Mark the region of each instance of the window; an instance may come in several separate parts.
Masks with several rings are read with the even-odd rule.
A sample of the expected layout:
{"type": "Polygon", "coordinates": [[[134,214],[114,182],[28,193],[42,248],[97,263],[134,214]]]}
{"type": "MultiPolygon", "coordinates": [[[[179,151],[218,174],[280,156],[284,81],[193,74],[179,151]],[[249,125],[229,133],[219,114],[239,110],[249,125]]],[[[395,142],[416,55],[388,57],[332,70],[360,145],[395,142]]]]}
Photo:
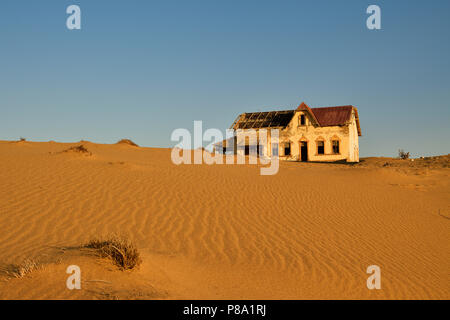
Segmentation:
{"type": "Polygon", "coordinates": [[[324,153],[324,141],[317,141],[317,152],[319,155],[323,155],[324,153]]]}
{"type": "Polygon", "coordinates": [[[257,155],[257,156],[261,157],[264,156],[264,146],[259,144],[258,143],[256,147],[257,153],[256,151],[257,155]]]}
{"type": "Polygon", "coordinates": [[[278,152],[278,143],[274,143],[273,145],[272,143],[272,154],[273,156],[277,156],[279,155],[278,152]]]}
{"type": "Polygon", "coordinates": [[[291,148],[290,144],[291,146],[290,142],[286,143],[284,145],[284,155],[286,156],[290,156],[291,154],[291,148]]]}
{"type": "Polygon", "coordinates": [[[332,149],[334,154],[338,154],[340,153],[339,150],[339,140],[333,140],[332,143],[332,149]]]}
{"type": "Polygon", "coordinates": [[[301,115],[300,116],[300,125],[305,125],[306,123],[306,118],[304,114],[303,114],[301,115]]]}

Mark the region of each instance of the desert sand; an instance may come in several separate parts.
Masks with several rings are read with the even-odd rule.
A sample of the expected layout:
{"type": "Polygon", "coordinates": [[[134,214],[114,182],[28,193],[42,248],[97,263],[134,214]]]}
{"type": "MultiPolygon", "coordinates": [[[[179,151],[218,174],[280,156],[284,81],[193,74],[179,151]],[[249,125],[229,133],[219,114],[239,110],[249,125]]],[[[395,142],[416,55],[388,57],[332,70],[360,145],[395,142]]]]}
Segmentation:
{"type": "Polygon", "coordinates": [[[367,158],[357,165],[281,162],[278,174],[261,177],[258,165],[173,165],[170,158],[170,149],[145,148],[124,144],[105,145],[83,141],[76,143],[0,141],[0,299],[450,299],[450,247],[449,156],[411,161],[386,158],[367,158]],[[135,241],[144,261],[137,270],[121,271],[107,259],[102,259],[78,247],[94,237],[112,233],[125,234],[135,241]],[[66,289],[66,268],[70,265],[81,266],[82,290],[66,289]],[[381,269],[381,290],[368,290],[366,267],[377,264],[381,269]],[[11,276],[12,267],[27,259],[37,261],[39,268],[20,277],[11,276]]]}

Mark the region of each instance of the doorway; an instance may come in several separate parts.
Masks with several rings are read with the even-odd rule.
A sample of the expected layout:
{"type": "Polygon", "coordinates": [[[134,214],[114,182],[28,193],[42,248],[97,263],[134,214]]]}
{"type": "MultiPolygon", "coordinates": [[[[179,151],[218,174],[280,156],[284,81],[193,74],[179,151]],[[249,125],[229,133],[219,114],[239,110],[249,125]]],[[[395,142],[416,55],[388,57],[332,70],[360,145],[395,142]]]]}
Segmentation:
{"type": "Polygon", "coordinates": [[[303,141],[301,143],[300,141],[301,157],[301,161],[304,162],[308,161],[308,151],[307,142],[303,141]]]}

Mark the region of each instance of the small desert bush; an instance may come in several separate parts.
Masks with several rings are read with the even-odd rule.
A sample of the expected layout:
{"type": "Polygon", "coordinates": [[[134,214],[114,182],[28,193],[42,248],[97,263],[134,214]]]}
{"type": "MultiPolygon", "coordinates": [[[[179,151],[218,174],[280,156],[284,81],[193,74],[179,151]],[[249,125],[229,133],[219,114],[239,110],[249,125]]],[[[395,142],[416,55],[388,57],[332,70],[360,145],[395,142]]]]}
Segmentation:
{"type": "Polygon", "coordinates": [[[399,153],[399,158],[401,159],[405,159],[403,160],[409,159],[410,153],[408,152],[406,152],[402,149],[401,149],[397,152],[399,153]]]}
{"type": "Polygon", "coordinates": [[[20,137],[19,141],[23,142],[26,141],[26,138],[22,137],[20,137]]]}
{"type": "Polygon", "coordinates": [[[124,270],[129,270],[134,268],[140,265],[142,261],[140,254],[137,248],[133,242],[126,237],[116,235],[112,235],[104,238],[97,238],[90,241],[84,246],[87,248],[95,249],[99,252],[100,256],[109,258],[120,268],[124,270]]]}
{"type": "Polygon", "coordinates": [[[74,146],[62,151],[62,152],[67,153],[72,152],[89,155],[93,155],[92,154],[84,145],[77,145],[79,146],[74,146]]]}
{"type": "Polygon", "coordinates": [[[35,261],[36,260],[29,259],[25,259],[21,264],[12,266],[12,271],[7,273],[17,278],[21,278],[30,273],[40,268],[40,264],[35,261]]]}
{"type": "Polygon", "coordinates": [[[82,146],[84,145],[80,145],[78,146],[72,147],[67,150],[72,151],[83,153],[89,153],[89,152],[86,147],[82,146]]]}

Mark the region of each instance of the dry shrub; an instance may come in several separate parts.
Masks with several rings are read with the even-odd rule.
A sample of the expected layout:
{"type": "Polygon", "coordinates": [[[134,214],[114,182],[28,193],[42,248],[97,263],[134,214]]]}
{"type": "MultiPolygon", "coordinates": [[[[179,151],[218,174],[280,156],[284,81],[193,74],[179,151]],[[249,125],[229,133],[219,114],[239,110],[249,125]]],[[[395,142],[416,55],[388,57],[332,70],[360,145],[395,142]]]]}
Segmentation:
{"type": "Polygon", "coordinates": [[[35,260],[29,259],[25,259],[21,264],[17,265],[12,265],[12,271],[7,273],[17,278],[21,278],[30,273],[34,271],[39,269],[41,267],[39,263],[38,264],[35,260]]]}
{"type": "Polygon", "coordinates": [[[127,144],[132,146],[139,147],[138,145],[131,140],[129,139],[123,139],[119,141],[115,144],[127,144]]]}
{"type": "Polygon", "coordinates": [[[399,154],[399,158],[404,159],[404,160],[409,159],[410,153],[408,152],[406,152],[402,149],[401,148],[398,152],[399,154]]]}
{"type": "Polygon", "coordinates": [[[91,155],[91,151],[90,153],[87,148],[82,145],[78,145],[80,146],[76,146],[70,147],[70,148],[63,151],[64,152],[73,152],[87,154],[91,155]]]}
{"type": "Polygon", "coordinates": [[[88,242],[84,247],[89,248],[96,249],[102,257],[107,257],[111,259],[118,267],[124,270],[129,270],[134,268],[140,265],[142,261],[140,254],[137,248],[133,242],[126,237],[115,235],[111,235],[104,238],[100,238],[94,239],[88,242]]]}

